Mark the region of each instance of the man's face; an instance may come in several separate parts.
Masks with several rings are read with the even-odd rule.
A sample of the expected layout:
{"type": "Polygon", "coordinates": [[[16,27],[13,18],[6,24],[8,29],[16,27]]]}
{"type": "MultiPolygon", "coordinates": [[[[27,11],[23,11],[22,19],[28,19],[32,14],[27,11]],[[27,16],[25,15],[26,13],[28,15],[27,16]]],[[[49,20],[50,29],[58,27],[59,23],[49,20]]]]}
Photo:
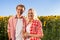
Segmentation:
{"type": "Polygon", "coordinates": [[[18,7],[16,10],[19,15],[20,15],[24,12],[24,8],[22,7],[18,7]]]}

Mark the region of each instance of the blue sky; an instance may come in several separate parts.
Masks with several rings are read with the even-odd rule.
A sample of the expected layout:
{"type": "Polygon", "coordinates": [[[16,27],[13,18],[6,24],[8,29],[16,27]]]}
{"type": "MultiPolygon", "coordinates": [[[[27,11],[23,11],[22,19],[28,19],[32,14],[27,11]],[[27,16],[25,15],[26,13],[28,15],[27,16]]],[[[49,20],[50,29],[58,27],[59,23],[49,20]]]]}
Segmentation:
{"type": "Polygon", "coordinates": [[[29,8],[31,8],[35,9],[36,13],[38,16],[42,16],[55,15],[60,15],[60,0],[0,0],[0,16],[4,16],[15,15],[16,13],[16,9],[15,9],[18,4],[24,4],[26,8],[26,9],[23,15],[26,16],[29,8]]]}

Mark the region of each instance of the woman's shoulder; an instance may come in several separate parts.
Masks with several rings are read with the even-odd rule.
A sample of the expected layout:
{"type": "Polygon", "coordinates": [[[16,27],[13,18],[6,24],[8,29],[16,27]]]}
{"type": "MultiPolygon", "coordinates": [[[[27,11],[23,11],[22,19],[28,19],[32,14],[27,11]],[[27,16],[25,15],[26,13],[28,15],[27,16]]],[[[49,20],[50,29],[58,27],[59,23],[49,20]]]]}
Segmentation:
{"type": "Polygon", "coordinates": [[[39,20],[34,20],[33,23],[37,24],[41,24],[43,23],[39,20]]]}
{"type": "Polygon", "coordinates": [[[39,18],[38,20],[32,20],[35,22],[40,22],[39,18]]]}

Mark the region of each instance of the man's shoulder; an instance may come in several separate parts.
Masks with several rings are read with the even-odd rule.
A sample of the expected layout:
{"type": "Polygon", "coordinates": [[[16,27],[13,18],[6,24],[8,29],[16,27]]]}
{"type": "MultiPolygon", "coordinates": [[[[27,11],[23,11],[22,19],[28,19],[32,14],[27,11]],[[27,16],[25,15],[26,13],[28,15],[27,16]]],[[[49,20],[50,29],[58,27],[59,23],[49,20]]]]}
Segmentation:
{"type": "Polygon", "coordinates": [[[15,18],[15,16],[11,16],[9,19],[9,21],[15,18]]]}

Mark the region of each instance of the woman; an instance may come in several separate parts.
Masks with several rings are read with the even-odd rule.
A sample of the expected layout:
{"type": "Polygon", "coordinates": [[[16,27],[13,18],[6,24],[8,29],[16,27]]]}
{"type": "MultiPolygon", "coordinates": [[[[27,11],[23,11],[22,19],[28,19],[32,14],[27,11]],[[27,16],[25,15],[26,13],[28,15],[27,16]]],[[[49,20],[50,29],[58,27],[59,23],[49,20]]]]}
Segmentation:
{"type": "Polygon", "coordinates": [[[26,31],[24,35],[26,39],[24,40],[41,40],[41,39],[43,36],[42,25],[41,21],[36,18],[38,17],[36,17],[33,9],[29,9],[28,12],[27,25],[25,29],[26,29],[26,31]]]}

